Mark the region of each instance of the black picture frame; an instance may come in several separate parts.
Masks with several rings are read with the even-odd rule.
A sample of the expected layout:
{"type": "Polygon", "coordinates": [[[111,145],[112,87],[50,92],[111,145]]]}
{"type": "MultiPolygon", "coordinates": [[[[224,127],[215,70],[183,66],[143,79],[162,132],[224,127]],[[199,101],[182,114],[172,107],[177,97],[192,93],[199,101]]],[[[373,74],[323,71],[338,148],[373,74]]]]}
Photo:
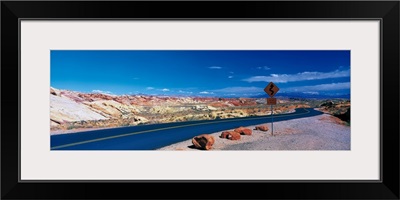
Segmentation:
{"type": "Polygon", "coordinates": [[[256,1],[249,2],[237,1],[199,1],[195,2],[185,1],[176,1],[172,2],[162,1],[68,1],[1,1],[1,93],[2,97],[1,110],[1,199],[149,199],[214,198],[223,199],[251,199],[255,198],[262,199],[399,199],[399,65],[399,13],[400,3],[396,1],[256,1]],[[168,181],[122,182],[71,181],[55,182],[19,182],[19,142],[18,133],[20,129],[20,101],[19,58],[19,19],[151,19],[155,18],[184,19],[334,19],[342,20],[353,19],[377,19],[381,20],[381,125],[381,181],[337,181],[333,182],[317,181],[212,181],[168,181]],[[153,188],[156,192],[148,193],[153,188]],[[247,192],[236,192],[240,189],[247,192]]]}

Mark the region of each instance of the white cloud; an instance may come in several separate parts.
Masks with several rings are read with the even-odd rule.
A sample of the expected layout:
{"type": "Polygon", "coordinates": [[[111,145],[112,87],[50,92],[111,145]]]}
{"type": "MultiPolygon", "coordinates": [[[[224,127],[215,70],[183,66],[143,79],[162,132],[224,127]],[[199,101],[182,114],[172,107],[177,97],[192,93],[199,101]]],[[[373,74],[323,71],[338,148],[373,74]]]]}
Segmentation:
{"type": "Polygon", "coordinates": [[[140,91],[136,91],[132,92],[127,93],[130,95],[134,94],[138,94],[139,92],[140,91]]]}
{"type": "Polygon", "coordinates": [[[234,72],[232,71],[229,72],[230,74],[234,74],[234,72]]]}
{"type": "Polygon", "coordinates": [[[309,86],[305,86],[293,87],[284,89],[285,92],[301,92],[305,93],[309,92],[328,91],[342,90],[346,89],[350,89],[350,82],[344,82],[340,83],[336,83],[324,84],[309,86]]]}
{"type": "Polygon", "coordinates": [[[264,90],[262,89],[264,88],[254,87],[226,87],[228,88],[216,89],[218,90],[213,90],[213,92],[224,93],[236,93],[234,94],[241,93],[257,93],[264,90]]]}
{"type": "Polygon", "coordinates": [[[190,94],[194,93],[192,92],[186,91],[180,90],[179,89],[178,93],[190,94]]]}
{"type": "Polygon", "coordinates": [[[303,92],[303,94],[308,94],[315,95],[319,95],[319,92],[311,91],[309,92],[303,92]]]}
{"type": "Polygon", "coordinates": [[[214,94],[214,92],[202,91],[203,92],[198,92],[201,94],[214,94]]]}
{"type": "Polygon", "coordinates": [[[229,79],[230,77],[230,79],[234,77],[232,76],[228,76],[229,79]]]}
{"type": "Polygon", "coordinates": [[[145,89],[150,90],[156,89],[153,87],[148,87],[145,89]]]}
{"type": "Polygon", "coordinates": [[[92,90],[92,93],[96,93],[105,94],[112,95],[113,93],[109,91],[96,90],[92,90]]]}
{"type": "Polygon", "coordinates": [[[218,66],[213,66],[209,67],[209,69],[222,69],[222,67],[218,66]]]}
{"type": "Polygon", "coordinates": [[[137,77],[133,77],[134,80],[138,80],[140,78],[137,77]]]}
{"type": "Polygon", "coordinates": [[[264,67],[257,67],[257,69],[270,70],[271,68],[267,66],[262,66],[264,67]]]}
{"type": "Polygon", "coordinates": [[[165,88],[160,91],[166,92],[171,90],[168,90],[170,89],[165,88]]]}
{"type": "Polygon", "coordinates": [[[349,77],[350,75],[350,69],[346,70],[337,70],[330,72],[305,72],[294,74],[272,74],[269,76],[255,76],[245,79],[243,79],[243,81],[252,82],[268,82],[281,83],[292,82],[310,80],[315,80],[333,78],[349,77]]]}

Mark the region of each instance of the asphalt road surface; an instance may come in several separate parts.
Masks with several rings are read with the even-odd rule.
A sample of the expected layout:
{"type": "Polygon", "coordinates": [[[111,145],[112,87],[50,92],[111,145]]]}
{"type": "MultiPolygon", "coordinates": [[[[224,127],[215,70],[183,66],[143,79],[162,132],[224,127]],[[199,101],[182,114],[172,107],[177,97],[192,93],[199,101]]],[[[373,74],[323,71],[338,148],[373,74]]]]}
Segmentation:
{"type": "MultiPolygon", "coordinates": [[[[158,124],[124,127],[106,129],[56,135],[51,135],[51,150],[152,150],[186,140],[190,139],[197,135],[211,133],[236,128],[242,126],[248,126],[272,122],[272,116],[264,116],[248,117],[228,119],[211,120],[195,121],[181,122],[158,124]]],[[[273,122],[314,116],[324,114],[311,108],[299,108],[293,113],[273,115],[273,122]]]]}

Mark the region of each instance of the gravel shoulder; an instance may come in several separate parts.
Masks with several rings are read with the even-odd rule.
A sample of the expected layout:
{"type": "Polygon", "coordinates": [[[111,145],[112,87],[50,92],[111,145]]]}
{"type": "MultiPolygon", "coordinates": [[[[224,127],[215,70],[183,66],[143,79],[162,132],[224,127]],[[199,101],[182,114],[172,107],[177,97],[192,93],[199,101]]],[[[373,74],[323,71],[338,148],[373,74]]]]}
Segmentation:
{"type": "MultiPolygon", "coordinates": [[[[274,123],[274,136],[271,135],[271,124],[269,123],[259,125],[267,125],[270,130],[265,132],[257,130],[254,130],[255,126],[246,126],[254,132],[250,136],[242,135],[240,140],[231,140],[219,138],[222,132],[211,133],[210,135],[214,136],[215,140],[213,147],[210,151],[227,150],[350,150],[350,127],[342,123],[341,120],[333,116],[326,114],[317,116],[283,121],[274,123]]],[[[191,140],[187,140],[177,143],[159,149],[157,150],[172,151],[178,150],[191,151],[200,151],[193,148],[191,140]]]]}

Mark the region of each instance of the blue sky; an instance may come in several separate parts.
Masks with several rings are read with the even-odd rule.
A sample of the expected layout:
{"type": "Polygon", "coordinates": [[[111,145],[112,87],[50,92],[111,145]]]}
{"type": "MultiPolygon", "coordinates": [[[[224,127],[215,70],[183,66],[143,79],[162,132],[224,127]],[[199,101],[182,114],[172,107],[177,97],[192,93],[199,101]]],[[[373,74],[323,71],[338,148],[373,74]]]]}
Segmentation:
{"type": "Polygon", "coordinates": [[[117,95],[130,94],[201,96],[238,97],[255,96],[265,94],[263,90],[271,80],[280,88],[279,94],[292,93],[322,95],[337,95],[350,94],[350,51],[302,51],[230,50],[145,50],[120,51],[112,50],[51,50],[51,86],[60,89],[65,89],[88,93],[105,93],[117,95]]]}

